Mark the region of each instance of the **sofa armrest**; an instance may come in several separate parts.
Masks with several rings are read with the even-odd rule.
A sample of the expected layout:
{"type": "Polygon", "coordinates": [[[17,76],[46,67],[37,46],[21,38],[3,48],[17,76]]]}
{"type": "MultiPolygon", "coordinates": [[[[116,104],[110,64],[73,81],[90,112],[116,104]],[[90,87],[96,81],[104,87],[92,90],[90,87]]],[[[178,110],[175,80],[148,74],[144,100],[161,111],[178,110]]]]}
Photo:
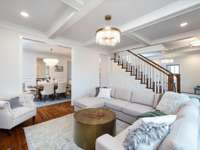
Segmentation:
{"type": "Polygon", "coordinates": [[[6,109],[6,108],[10,109],[10,105],[8,101],[0,100],[0,109],[6,109]]]}
{"type": "Polygon", "coordinates": [[[97,137],[96,144],[96,150],[124,150],[123,146],[114,138],[108,134],[105,134],[103,135],[98,138],[97,137]]]}

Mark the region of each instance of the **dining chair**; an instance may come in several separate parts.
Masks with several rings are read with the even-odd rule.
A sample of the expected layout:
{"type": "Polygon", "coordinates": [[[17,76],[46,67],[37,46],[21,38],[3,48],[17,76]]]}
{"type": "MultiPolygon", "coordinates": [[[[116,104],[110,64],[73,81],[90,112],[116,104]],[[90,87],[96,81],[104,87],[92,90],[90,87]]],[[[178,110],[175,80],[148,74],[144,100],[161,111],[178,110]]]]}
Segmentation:
{"type": "Polygon", "coordinates": [[[41,92],[42,98],[46,98],[44,97],[49,96],[47,97],[52,96],[54,95],[54,83],[44,83],[43,86],[43,90],[41,92]]]}
{"type": "Polygon", "coordinates": [[[66,82],[58,82],[58,85],[56,91],[56,96],[63,94],[65,95],[66,94],[66,90],[67,84],[66,82]]]}

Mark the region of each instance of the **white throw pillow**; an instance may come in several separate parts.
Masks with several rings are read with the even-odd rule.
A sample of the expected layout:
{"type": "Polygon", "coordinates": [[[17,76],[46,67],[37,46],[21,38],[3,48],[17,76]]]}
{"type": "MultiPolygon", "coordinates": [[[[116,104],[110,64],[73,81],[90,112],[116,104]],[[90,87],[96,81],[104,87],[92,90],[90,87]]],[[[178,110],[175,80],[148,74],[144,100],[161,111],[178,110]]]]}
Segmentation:
{"type": "Polygon", "coordinates": [[[99,93],[97,97],[100,98],[112,99],[111,98],[111,88],[100,88],[99,91],[99,93]]]}
{"type": "Polygon", "coordinates": [[[173,92],[166,92],[163,96],[161,100],[157,106],[156,109],[157,109],[167,114],[176,114],[180,108],[182,106],[189,101],[190,101],[190,98],[186,95],[173,92]]]}

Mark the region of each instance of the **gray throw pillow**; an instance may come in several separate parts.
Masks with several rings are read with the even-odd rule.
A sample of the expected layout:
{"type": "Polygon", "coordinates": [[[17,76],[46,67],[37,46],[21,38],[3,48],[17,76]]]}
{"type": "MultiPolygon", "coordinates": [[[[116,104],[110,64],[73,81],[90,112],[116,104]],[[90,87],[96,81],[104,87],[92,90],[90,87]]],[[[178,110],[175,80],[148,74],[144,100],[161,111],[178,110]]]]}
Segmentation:
{"type": "Polygon", "coordinates": [[[11,104],[10,105],[11,109],[14,109],[18,107],[22,107],[23,106],[20,102],[19,97],[16,97],[6,100],[7,101],[11,104]]]}
{"type": "Polygon", "coordinates": [[[128,134],[123,143],[125,150],[153,150],[157,149],[159,145],[169,132],[169,126],[166,124],[165,123],[159,124],[151,122],[149,123],[143,123],[138,127],[134,129],[130,129],[128,134]]]}

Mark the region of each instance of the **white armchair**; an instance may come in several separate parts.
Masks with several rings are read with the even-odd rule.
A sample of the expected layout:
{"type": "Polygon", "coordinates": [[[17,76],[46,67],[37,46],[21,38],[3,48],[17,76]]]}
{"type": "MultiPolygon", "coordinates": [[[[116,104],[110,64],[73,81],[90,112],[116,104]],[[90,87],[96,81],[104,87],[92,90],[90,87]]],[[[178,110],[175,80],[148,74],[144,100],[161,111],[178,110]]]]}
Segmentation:
{"type": "Polygon", "coordinates": [[[20,98],[20,100],[19,100],[22,105],[22,106],[15,108],[11,109],[10,104],[8,101],[3,101],[8,98],[1,98],[0,101],[0,129],[7,129],[9,130],[21,123],[31,118],[36,116],[36,107],[33,101],[33,95],[29,94],[24,94],[19,96],[20,98]]]}
{"type": "Polygon", "coordinates": [[[66,93],[66,91],[67,83],[65,82],[59,82],[58,84],[58,88],[56,90],[56,94],[59,94],[66,93]]]}
{"type": "Polygon", "coordinates": [[[54,83],[47,83],[43,84],[43,91],[41,91],[42,96],[53,95],[54,93],[54,83]]]}

